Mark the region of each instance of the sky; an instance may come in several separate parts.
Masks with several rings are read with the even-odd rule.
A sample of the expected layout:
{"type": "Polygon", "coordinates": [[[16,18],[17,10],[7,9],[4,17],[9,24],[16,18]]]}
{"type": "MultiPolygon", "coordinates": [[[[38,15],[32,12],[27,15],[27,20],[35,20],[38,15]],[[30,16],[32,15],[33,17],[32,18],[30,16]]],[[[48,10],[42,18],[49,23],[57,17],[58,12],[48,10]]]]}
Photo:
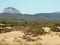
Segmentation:
{"type": "Polygon", "coordinates": [[[22,13],[25,14],[29,14],[42,13],[47,13],[56,12],[60,11],[60,0],[0,0],[0,12],[3,12],[4,8],[9,7],[13,7],[17,9],[22,13]]]}

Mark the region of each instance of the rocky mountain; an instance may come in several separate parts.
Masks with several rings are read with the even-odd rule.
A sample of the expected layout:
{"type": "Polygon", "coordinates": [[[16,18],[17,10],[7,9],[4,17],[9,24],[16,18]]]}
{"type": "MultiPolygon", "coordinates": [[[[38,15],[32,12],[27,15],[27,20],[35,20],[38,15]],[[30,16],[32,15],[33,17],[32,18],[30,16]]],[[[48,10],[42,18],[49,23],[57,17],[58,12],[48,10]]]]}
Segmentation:
{"type": "Polygon", "coordinates": [[[60,22],[60,13],[59,12],[49,13],[39,13],[31,15],[32,14],[21,14],[20,11],[14,8],[10,7],[7,8],[6,7],[3,13],[0,13],[0,22],[1,20],[8,21],[13,21],[11,20],[15,21],[13,20],[19,21],[23,21],[36,22],[60,22]]]}
{"type": "Polygon", "coordinates": [[[8,7],[4,9],[4,13],[19,13],[21,12],[17,9],[12,7],[8,7]]]}

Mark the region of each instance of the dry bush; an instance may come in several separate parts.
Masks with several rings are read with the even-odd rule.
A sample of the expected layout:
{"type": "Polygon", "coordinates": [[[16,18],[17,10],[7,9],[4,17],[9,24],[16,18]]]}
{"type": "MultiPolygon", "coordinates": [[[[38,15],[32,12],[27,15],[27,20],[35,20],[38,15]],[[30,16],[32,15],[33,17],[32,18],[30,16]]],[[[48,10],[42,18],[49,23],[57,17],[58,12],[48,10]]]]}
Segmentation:
{"type": "Polygon", "coordinates": [[[39,42],[35,42],[34,45],[43,45],[39,42]]]}

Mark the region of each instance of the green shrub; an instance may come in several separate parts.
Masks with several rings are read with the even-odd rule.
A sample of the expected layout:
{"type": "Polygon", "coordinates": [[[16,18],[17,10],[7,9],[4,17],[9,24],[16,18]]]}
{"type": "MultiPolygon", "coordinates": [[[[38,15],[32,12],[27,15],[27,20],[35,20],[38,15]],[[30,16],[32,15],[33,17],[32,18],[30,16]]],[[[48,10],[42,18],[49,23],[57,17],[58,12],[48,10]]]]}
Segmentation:
{"type": "Polygon", "coordinates": [[[45,34],[45,33],[44,29],[40,28],[41,29],[36,28],[35,29],[31,29],[27,30],[28,34],[29,32],[36,35],[42,34],[40,35],[44,34],[45,34]]]}
{"type": "Polygon", "coordinates": [[[51,28],[51,31],[56,32],[60,32],[60,29],[57,27],[55,26],[51,28]]]}

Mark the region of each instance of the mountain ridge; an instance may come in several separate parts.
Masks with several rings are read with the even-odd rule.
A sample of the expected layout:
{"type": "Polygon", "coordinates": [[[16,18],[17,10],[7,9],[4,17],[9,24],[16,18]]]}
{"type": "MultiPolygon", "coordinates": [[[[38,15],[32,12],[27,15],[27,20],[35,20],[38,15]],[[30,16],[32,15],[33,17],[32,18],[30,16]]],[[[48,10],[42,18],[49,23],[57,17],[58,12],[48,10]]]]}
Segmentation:
{"type": "MultiPolygon", "coordinates": [[[[43,13],[31,14],[24,14],[20,13],[20,11],[18,9],[19,13],[15,13],[17,12],[15,8],[14,7],[15,12],[13,13],[9,13],[7,10],[7,13],[5,12],[0,13],[0,20],[10,21],[11,20],[25,21],[32,22],[60,22],[60,13],[52,12],[54,13],[43,13]]],[[[9,10],[11,8],[10,6],[9,10]]]]}

